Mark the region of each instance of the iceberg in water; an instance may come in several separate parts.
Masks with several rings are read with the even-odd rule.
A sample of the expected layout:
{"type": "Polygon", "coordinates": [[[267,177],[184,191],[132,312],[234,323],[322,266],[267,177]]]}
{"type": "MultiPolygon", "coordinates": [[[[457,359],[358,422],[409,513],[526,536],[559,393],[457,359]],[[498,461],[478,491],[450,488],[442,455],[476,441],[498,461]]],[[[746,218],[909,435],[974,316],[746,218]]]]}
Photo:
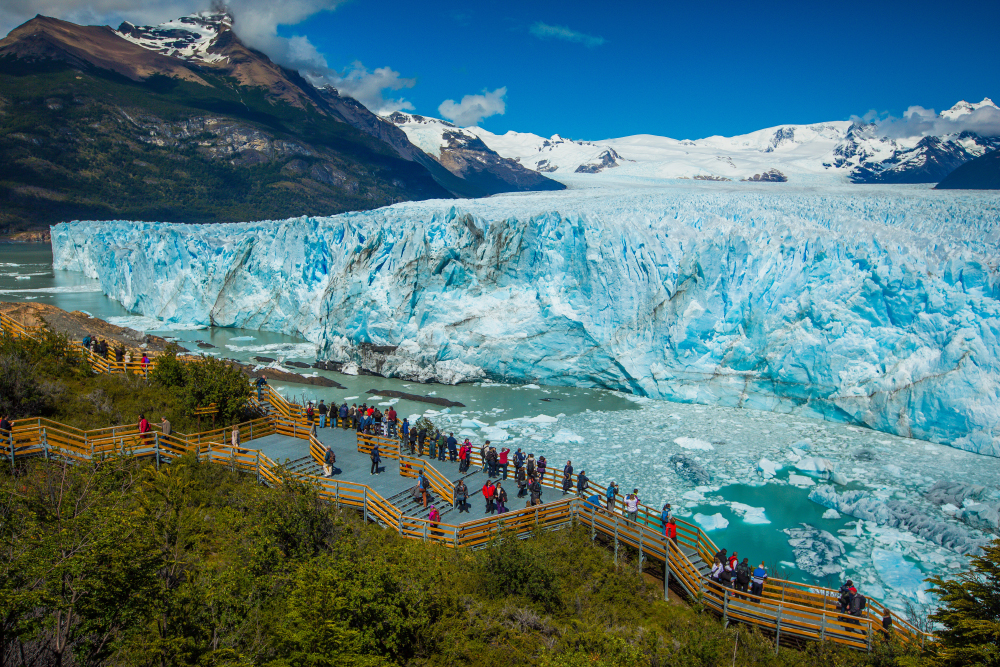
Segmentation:
{"type": "Polygon", "coordinates": [[[724,529],[728,527],[729,521],[719,513],[712,515],[707,515],[696,513],[694,516],[694,520],[706,531],[711,531],[724,529]]]}
{"type": "Polygon", "coordinates": [[[1000,280],[996,263],[1000,217],[995,195],[896,187],[765,188],[735,184],[637,184],[500,196],[482,200],[410,202],[372,211],[277,222],[201,225],[130,222],[75,222],[52,227],[55,268],[80,271],[99,280],[105,293],[133,311],[174,324],[232,326],[298,334],[318,346],[317,357],[399,378],[455,383],[479,378],[612,388],[654,398],[774,410],[850,422],[997,456],[1000,450],[1000,280]]]}

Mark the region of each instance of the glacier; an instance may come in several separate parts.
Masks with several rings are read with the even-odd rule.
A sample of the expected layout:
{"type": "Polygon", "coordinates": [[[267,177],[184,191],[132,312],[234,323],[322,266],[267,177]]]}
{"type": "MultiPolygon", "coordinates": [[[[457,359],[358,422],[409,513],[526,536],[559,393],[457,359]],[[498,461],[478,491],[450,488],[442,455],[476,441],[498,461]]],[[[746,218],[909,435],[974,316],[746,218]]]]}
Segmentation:
{"type": "Polygon", "coordinates": [[[481,379],[609,388],[672,401],[752,408],[846,422],[1000,457],[1000,280],[997,269],[1000,199],[996,194],[934,191],[924,187],[701,183],[624,177],[589,180],[562,192],[510,194],[478,200],[411,202],[372,211],[277,221],[215,225],[77,221],[52,227],[54,266],[96,277],[106,294],[134,312],[176,324],[232,326],[301,335],[318,347],[318,357],[405,379],[451,383],[481,379]]]}

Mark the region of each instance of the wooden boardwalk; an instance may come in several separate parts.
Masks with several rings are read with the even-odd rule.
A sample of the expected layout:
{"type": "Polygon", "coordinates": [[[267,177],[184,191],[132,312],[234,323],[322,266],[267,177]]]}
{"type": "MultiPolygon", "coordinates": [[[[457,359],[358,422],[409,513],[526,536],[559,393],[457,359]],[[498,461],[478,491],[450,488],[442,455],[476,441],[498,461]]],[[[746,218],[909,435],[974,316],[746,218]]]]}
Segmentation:
{"type": "MultiPolygon", "coordinates": [[[[159,465],[185,455],[254,474],[262,484],[279,485],[288,477],[314,485],[323,499],[361,512],[366,521],[373,521],[408,538],[438,543],[448,548],[481,548],[501,536],[526,537],[538,531],[582,526],[614,548],[616,556],[622,547],[635,551],[639,569],[662,569],[665,597],[672,587],[719,615],[725,623],[743,623],[773,633],[777,645],[805,641],[830,641],[861,650],[870,650],[885,607],[870,597],[867,611],[856,619],[836,612],[836,590],[769,578],[760,597],[729,590],[704,576],[718,548],[698,526],[677,519],[677,544],[665,538],[657,510],[642,505],[636,521],[626,520],[621,497],[612,511],[603,508],[604,487],[592,481],[587,499],[561,493],[561,471],[547,470],[542,505],[486,517],[480,488],[486,479],[475,451],[469,473],[460,475],[457,463],[409,456],[393,438],[365,435],[338,428],[312,429],[301,406],[291,404],[267,386],[259,397],[252,395],[251,404],[264,417],[238,425],[242,443],[238,449],[229,445],[232,426],[191,434],[138,433],[134,425],[84,431],[45,419],[20,419],[0,452],[13,462],[28,457],[54,458],[79,463],[116,455],[146,457],[159,465]],[[426,475],[443,520],[432,525],[427,512],[409,493],[420,470],[426,475]],[[454,484],[464,475],[471,496],[468,514],[453,508],[454,484]],[[322,477],[321,465],[327,446],[334,450],[338,464],[332,477],[322,477]],[[368,453],[376,442],[382,454],[381,474],[371,475],[368,453]]],[[[894,633],[905,642],[921,644],[932,638],[892,612],[894,633]]],[[[517,507],[515,483],[507,487],[511,507],[517,507]]],[[[9,332],[6,320],[0,319],[0,327],[9,332]]]]}

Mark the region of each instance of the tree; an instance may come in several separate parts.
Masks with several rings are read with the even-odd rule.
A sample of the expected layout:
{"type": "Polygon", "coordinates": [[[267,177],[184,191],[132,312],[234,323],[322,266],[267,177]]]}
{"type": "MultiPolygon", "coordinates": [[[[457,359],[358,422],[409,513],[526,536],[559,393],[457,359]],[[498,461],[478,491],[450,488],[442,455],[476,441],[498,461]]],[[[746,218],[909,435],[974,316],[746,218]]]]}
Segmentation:
{"type": "Polygon", "coordinates": [[[940,597],[941,607],[930,616],[931,620],[944,626],[944,630],[938,632],[937,652],[934,660],[936,664],[958,667],[967,665],[986,666],[1000,666],[1000,539],[996,539],[979,554],[972,557],[970,570],[953,579],[945,580],[940,577],[934,577],[929,580],[934,586],[931,591],[940,597]]]}

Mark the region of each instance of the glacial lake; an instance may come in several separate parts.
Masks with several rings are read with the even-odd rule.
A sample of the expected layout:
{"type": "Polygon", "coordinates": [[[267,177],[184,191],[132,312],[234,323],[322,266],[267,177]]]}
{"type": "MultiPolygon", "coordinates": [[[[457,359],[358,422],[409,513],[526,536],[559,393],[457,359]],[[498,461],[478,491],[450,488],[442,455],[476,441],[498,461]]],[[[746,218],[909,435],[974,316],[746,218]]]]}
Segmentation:
{"type": "Polygon", "coordinates": [[[53,270],[51,249],[45,244],[0,244],[0,300],[47,303],[168,337],[193,352],[250,362],[255,355],[275,358],[289,371],[327,376],[344,386],[345,390],[294,383],[273,383],[288,398],[359,403],[384,390],[433,395],[465,404],[446,411],[439,406],[382,397],[374,402],[393,405],[402,416],[426,415],[442,427],[480,443],[485,438],[547,457],[551,467],[561,467],[568,458],[602,484],[614,478],[624,492],[638,486],[642,500],[655,508],[671,501],[677,516],[720,526],[708,533],[719,546],[736,550],[755,564],[764,559],[773,572],[801,581],[835,587],[848,575],[861,584],[861,590],[902,610],[906,599],[928,604],[922,579],[928,575],[953,573],[963,568],[968,559],[911,533],[845,516],[835,516],[808,498],[811,490],[828,483],[825,475],[795,467],[808,457],[823,457],[850,480],[843,489],[862,489],[880,499],[904,501],[944,527],[957,527],[978,539],[986,538],[924,498],[925,490],[942,479],[984,485],[988,499],[999,500],[1000,460],[930,443],[891,435],[856,426],[760,411],[656,401],[598,389],[479,383],[450,386],[288,367],[286,361],[313,362],[316,348],[303,338],[268,332],[228,328],[166,329],[154,319],[131,313],[101,292],[98,283],[77,273],[53,270]],[[773,477],[761,473],[758,463],[765,458],[779,466],[773,477]],[[707,480],[694,478],[677,461],[702,471],[707,480]]]}

